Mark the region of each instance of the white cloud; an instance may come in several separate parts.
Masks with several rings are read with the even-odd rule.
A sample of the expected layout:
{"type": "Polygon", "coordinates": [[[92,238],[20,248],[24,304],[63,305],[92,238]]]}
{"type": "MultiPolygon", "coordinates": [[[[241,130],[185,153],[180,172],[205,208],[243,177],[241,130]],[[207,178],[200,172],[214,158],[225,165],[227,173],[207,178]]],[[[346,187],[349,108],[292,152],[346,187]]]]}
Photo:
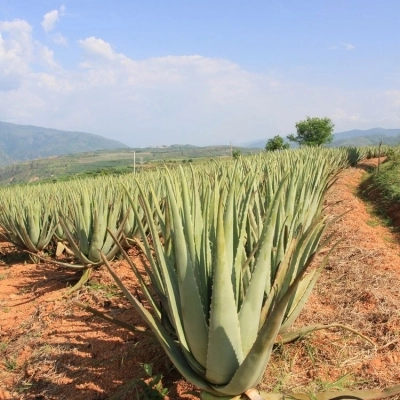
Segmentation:
{"type": "Polygon", "coordinates": [[[31,62],[34,45],[31,36],[32,28],[26,21],[20,20],[12,21],[0,21],[0,90],[11,90],[19,87],[20,83],[23,78],[29,71],[29,63],[31,62]]]}
{"type": "Polygon", "coordinates": [[[79,45],[84,49],[87,54],[99,56],[108,60],[112,60],[117,57],[117,53],[115,53],[110,44],[101,39],[99,39],[94,37],[90,37],[83,40],[78,41],[79,45]]]}
{"type": "Polygon", "coordinates": [[[355,46],[353,44],[349,43],[343,43],[341,44],[344,49],[350,51],[355,49],[355,46]]]}
{"type": "Polygon", "coordinates": [[[331,45],[328,49],[335,50],[343,49],[347,51],[351,51],[355,49],[356,48],[354,44],[342,42],[340,45],[331,45]]]}
{"type": "Polygon", "coordinates": [[[8,55],[16,56],[28,50],[30,55],[30,49],[32,45],[32,27],[24,20],[16,19],[12,21],[0,21],[0,33],[2,32],[7,34],[8,38],[3,40],[3,47],[5,44],[6,49],[3,48],[3,50],[8,52],[8,55]]]}
{"type": "Polygon", "coordinates": [[[51,39],[55,44],[60,45],[66,46],[68,45],[68,41],[67,38],[60,33],[56,32],[58,33],[51,34],[50,37],[51,39]]]}
{"type": "Polygon", "coordinates": [[[55,68],[59,65],[55,62],[54,57],[54,52],[48,48],[44,46],[40,46],[37,51],[38,57],[41,63],[47,67],[50,68],[55,68]]]}
{"type": "Polygon", "coordinates": [[[91,37],[78,41],[82,59],[80,66],[66,70],[55,62],[53,51],[32,39],[32,27],[25,21],[0,22],[0,120],[17,123],[96,133],[120,140],[132,146],[184,143],[203,145],[215,143],[237,143],[291,133],[296,122],[308,116],[331,116],[338,131],[356,128],[369,128],[373,126],[394,127],[399,121],[400,91],[357,90],[349,91],[339,87],[315,86],[290,82],[273,74],[252,72],[228,60],[205,57],[198,55],[156,57],[143,60],[136,60],[114,50],[112,45],[100,38],[91,37]]]}
{"type": "Polygon", "coordinates": [[[395,107],[400,107],[400,90],[388,90],[390,91],[386,91],[385,94],[387,96],[391,99],[392,103],[395,107]]]}
{"type": "Polygon", "coordinates": [[[33,40],[32,35],[32,28],[25,20],[15,20],[13,21],[0,21],[0,90],[13,90],[18,89],[25,79],[31,79],[32,67],[33,64],[41,65],[45,69],[58,67],[54,60],[53,53],[50,49],[33,40]]]}
{"type": "Polygon", "coordinates": [[[53,10],[45,14],[41,23],[43,29],[47,32],[54,30],[56,24],[59,20],[60,16],[64,15],[65,11],[65,7],[66,6],[62,5],[59,10],[53,10]]]}
{"type": "Polygon", "coordinates": [[[54,10],[45,14],[41,23],[42,26],[45,31],[48,32],[54,29],[55,27],[56,22],[59,20],[59,12],[58,10],[54,10]]]}
{"type": "Polygon", "coordinates": [[[361,119],[360,115],[358,114],[349,114],[344,110],[340,108],[337,108],[332,115],[332,118],[337,121],[360,121],[361,119]]]}

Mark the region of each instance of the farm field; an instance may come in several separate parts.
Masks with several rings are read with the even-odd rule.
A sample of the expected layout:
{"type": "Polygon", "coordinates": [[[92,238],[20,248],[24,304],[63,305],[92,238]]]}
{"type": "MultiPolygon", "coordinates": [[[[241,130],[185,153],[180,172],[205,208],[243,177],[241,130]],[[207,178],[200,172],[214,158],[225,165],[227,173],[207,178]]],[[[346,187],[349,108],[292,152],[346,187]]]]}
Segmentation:
{"type": "MultiPolygon", "coordinates": [[[[135,158],[137,172],[154,168],[158,168],[163,165],[173,165],[177,163],[194,163],[203,162],[212,158],[226,158],[231,156],[231,148],[227,146],[215,146],[201,147],[176,145],[169,147],[136,148],[111,151],[101,151],[73,154],[26,161],[8,165],[0,169],[0,184],[20,184],[32,182],[54,182],[79,177],[90,177],[98,175],[131,173],[134,168],[134,158],[135,158]]],[[[259,153],[261,149],[241,148],[234,148],[244,154],[259,153]]]]}
{"type": "MultiPolygon", "coordinates": [[[[104,267],[96,271],[89,284],[66,299],[65,278],[73,278],[74,273],[47,263],[33,264],[27,256],[3,241],[0,245],[1,258],[0,273],[0,359],[5,359],[0,368],[0,399],[121,399],[136,398],[136,393],[148,389],[143,383],[151,384],[143,366],[153,363],[152,376],[163,375],[162,386],[169,389],[168,397],[172,399],[193,398],[187,392],[195,389],[184,381],[169,362],[156,341],[139,333],[133,333],[108,323],[75,306],[74,301],[85,302],[119,319],[144,326],[144,324],[119,291],[104,267]]],[[[316,391],[333,389],[382,388],[400,383],[400,242],[399,233],[387,226],[383,226],[356,194],[366,169],[378,163],[374,158],[341,172],[324,202],[330,216],[338,216],[349,211],[329,228],[334,240],[341,240],[295,326],[335,322],[349,325],[375,342],[376,348],[350,332],[337,329],[316,332],[296,343],[276,347],[260,388],[267,391],[287,392],[298,391],[316,391]]],[[[133,293],[139,284],[124,260],[118,259],[112,262],[119,275],[128,281],[133,293]]],[[[144,262],[137,250],[133,249],[129,253],[139,265],[144,262]]]]}

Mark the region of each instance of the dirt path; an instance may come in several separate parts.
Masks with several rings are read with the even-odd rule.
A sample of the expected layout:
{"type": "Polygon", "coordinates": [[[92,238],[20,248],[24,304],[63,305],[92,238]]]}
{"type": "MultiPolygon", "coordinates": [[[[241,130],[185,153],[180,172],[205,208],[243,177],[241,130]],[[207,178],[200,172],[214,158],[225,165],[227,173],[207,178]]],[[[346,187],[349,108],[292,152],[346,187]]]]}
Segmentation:
{"type": "MultiPolygon", "coordinates": [[[[169,398],[193,398],[182,393],[192,388],[181,379],[153,340],[111,325],[74,306],[73,300],[83,301],[129,323],[143,325],[128,303],[120,296],[111,279],[104,270],[97,271],[90,285],[72,298],[65,298],[65,279],[72,277],[72,273],[49,264],[35,265],[27,257],[5,243],[0,244],[0,399],[47,399],[102,400],[123,392],[118,399],[136,398],[136,391],[145,376],[143,364],[153,362],[153,374],[164,374],[163,385],[170,389],[169,398]]],[[[330,261],[297,325],[338,322],[349,325],[377,342],[377,349],[353,334],[340,330],[321,331],[297,343],[276,349],[261,388],[268,390],[294,391],[347,387],[384,387],[400,383],[400,239],[390,228],[382,226],[366,209],[365,205],[355,194],[365,169],[377,161],[370,160],[365,164],[342,172],[326,199],[328,213],[334,217],[351,210],[330,228],[335,234],[334,240],[342,239],[330,261]]],[[[114,266],[120,275],[130,282],[131,289],[135,290],[135,280],[124,261],[115,261],[114,266]]],[[[133,250],[130,256],[138,258],[133,250]]]]}

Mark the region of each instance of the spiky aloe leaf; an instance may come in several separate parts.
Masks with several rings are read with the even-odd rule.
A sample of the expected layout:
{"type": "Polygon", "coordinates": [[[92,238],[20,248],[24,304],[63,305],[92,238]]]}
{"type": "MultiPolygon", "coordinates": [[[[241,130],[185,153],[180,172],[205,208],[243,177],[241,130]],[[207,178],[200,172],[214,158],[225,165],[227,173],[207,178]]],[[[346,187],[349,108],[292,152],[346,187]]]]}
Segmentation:
{"type": "Polygon", "coordinates": [[[113,270],[106,258],[103,257],[104,262],[109,271],[126,297],[131,303],[150,327],[162,346],[166,353],[180,373],[188,380],[203,390],[218,395],[218,394],[207,381],[194,371],[193,366],[189,363],[182,353],[182,349],[176,341],[172,339],[171,335],[161,323],[139,302],[137,298],[130,293],[113,270]]]}
{"type": "Polygon", "coordinates": [[[207,357],[208,326],[206,322],[204,310],[200,295],[198,282],[195,276],[194,272],[197,261],[194,244],[193,235],[193,225],[189,222],[191,218],[188,201],[188,190],[183,179],[183,202],[184,212],[186,219],[182,221],[170,180],[167,178],[168,202],[172,212],[173,222],[173,239],[176,263],[177,279],[179,290],[184,332],[189,348],[198,362],[205,368],[207,357]]]}
{"type": "Polygon", "coordinates": [[[258,245],[258,249],[255,266],[239,315],[242,335],[242,345],[243,353],[247,355],[257,336],[258,332],[258,321],[260,317],[264,296],[265,284],[266,280],[270,279],[271,271],[271,254],[273,246],[273,238],[274,228],[276,223],[277,211],[281,201],[280,195],[284,188],[287,180],[283,179],[272,201],[268,215],[264,226],[270,229],[265,228],[262,236],[258,245]],[[249,323],[249,321],[257,321],[257,323],[249,323]]]}
{"type": "Polygon", "coordinates": [[[288,290],[281,298],[272,311],[268,319],[261,328],[251,349],[237,369],[231,381],[226,386],[213,386],[214,389],[224,395],[237,395],[244,392],[250,388],[255,387],[261,379],[271,354],[273,346],[284,318],[287,305],[302,278],[305,271],[298,275],[288,290]]]}
{"type": "Polygon", "coordinates": [[[213,285],[210,316],[208,346],[206,378],[211,382],[220,385],[227,384],[243,360],[243,355],[239,321],[232,283],[232,266],[227,263],[224,226],[222,196],[221,196],[218,210],[217,231],[214,267],[213,285]]]}

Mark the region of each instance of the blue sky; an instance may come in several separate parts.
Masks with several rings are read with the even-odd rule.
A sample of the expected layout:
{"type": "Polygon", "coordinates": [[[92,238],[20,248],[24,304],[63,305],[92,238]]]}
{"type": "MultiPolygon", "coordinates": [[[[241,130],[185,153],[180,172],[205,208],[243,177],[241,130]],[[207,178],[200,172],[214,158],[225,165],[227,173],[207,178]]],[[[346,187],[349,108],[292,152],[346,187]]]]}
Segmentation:
{"type": "Polygon", "coordinates": [[[145,0],[66,0],[61,2],[50,0],[14,0],[0,2],[0,121],[95,133],[118,140],[135,147],[187,143],[199,145],[239,143],[294,133],[296,122],[308,116],[328,117],[333,120],[337,132],[352,129],[366,129],[375,127],[400,128],[400,31],[399,26],[400,4],[399,0],[273,0],[269,1],[207,0],[145,0]]]}

